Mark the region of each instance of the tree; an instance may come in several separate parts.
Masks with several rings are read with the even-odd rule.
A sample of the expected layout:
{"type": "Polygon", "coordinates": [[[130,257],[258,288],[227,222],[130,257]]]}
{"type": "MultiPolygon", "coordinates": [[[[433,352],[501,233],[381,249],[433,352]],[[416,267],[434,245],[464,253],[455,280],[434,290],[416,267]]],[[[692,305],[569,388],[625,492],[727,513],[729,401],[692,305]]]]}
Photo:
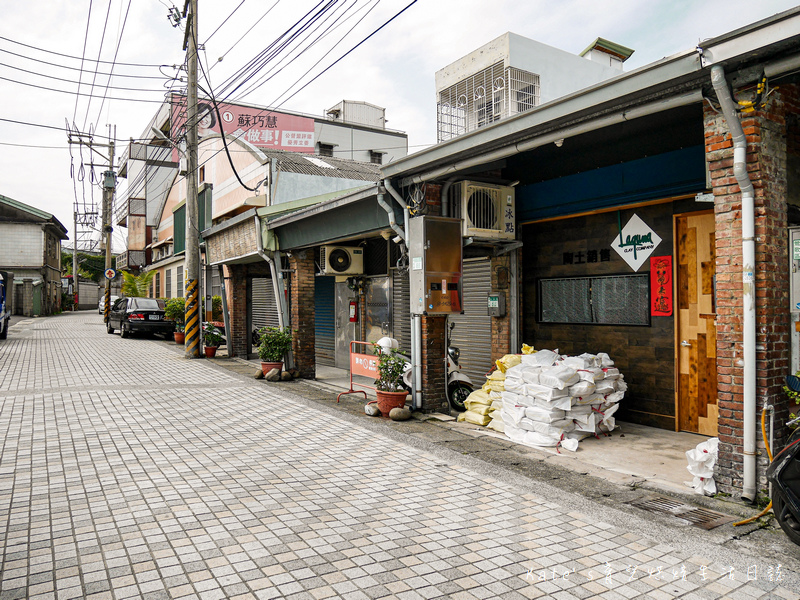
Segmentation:
{"type": "Polygon", "coordinates": [[[121,290],[123,295],[127,297],[148,297],[149,289],[156,272],[157,271],[148,271],[136,276],[129,272],[125,271],[122,272],[123,282],[121,290]]]}

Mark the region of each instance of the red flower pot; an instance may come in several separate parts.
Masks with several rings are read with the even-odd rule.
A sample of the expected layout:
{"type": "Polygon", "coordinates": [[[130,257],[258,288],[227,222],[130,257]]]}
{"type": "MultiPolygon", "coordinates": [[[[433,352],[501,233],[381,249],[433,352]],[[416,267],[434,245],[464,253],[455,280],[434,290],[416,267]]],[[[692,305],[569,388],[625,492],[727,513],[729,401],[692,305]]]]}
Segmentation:
{"type": "Polygon", "coordinates": [[[174,332],[173,335],[175,343],[178,344],[183,345],[185,341],[185,332],[174,332]]]}
{"type": "Polygon", "coordinates": [[[283,361],[275,362],[261,362],[262,373],[266,376],[272,369],[276,369],[280,372],[282,371],[283,361]]]}
{"type": "Polygon", "coordinates": [[[401,408],[405,406],[405,403],[408,392],[404,390],[396,392],[391,392],[376,390],[377,400],[377,405],[381,413],[381,417],[388,418],[392,408],[401,408]]]}

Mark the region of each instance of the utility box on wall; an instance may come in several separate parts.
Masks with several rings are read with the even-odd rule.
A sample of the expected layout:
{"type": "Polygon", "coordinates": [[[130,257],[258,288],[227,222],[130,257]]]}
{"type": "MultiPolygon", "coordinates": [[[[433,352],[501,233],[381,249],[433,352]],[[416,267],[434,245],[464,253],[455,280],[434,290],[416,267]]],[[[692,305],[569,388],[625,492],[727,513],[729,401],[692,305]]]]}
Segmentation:
{"type": "Polygon", "coordinates": [[[412,314],[447,314],[463,312],[462,293],[462,253],[461,220],[441,217],[422,216],[409,220],[409,276],[411,307],[412,314]]]}
{"type": "Polygon", "coordinates": [[[789,271],[790,286],[789,301],[789,307],[791,322],[790,332],[791,344],[791,372],[796,373],[800,368],[800,227],[790,227],[788,231],[789,271]]]}

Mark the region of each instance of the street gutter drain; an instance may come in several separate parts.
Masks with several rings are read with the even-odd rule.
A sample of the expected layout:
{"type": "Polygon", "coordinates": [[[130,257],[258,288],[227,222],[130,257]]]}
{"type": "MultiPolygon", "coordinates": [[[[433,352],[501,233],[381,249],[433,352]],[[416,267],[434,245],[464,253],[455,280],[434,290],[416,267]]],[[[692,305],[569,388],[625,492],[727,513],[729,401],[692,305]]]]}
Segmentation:
{"type": "Polygon", "coordinates": [[[709,530],[734,520],[734,518],[708,509],[695,507],[667,498],[659,496],[648,497],[628,502],[629,504],[648,511],[670,515],[682,520],[691,525],[709,530]]]}

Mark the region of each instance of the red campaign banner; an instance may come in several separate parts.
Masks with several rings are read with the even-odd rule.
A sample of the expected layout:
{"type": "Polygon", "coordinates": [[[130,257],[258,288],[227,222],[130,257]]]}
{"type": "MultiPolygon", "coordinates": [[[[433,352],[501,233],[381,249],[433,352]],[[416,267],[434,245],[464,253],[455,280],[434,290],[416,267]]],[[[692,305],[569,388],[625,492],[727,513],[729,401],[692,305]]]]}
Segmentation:
{"type": "MultiPolygon", "coordinates": [[[[200,139],[210,135],[224,133],[243,140],[257,147],[308,153],[315,153],[314,119],[310,118],[278,112],[267,109],[257,108],[218,102],[217,106],[222,123],[220,124],[217,112],[210,100],[200,99],[198,103],[198,135],[200,139]]],[[[181,95],[172,95],[172,133],[173,137],[186,126],[186,97],[181,95]]]]}
{"type": "Polygon", "coordinates": [[[671,316],[673,311],[673,281],[672,256],[659,256],[650,258],[651,309],[651,316],[671,316]]]}

